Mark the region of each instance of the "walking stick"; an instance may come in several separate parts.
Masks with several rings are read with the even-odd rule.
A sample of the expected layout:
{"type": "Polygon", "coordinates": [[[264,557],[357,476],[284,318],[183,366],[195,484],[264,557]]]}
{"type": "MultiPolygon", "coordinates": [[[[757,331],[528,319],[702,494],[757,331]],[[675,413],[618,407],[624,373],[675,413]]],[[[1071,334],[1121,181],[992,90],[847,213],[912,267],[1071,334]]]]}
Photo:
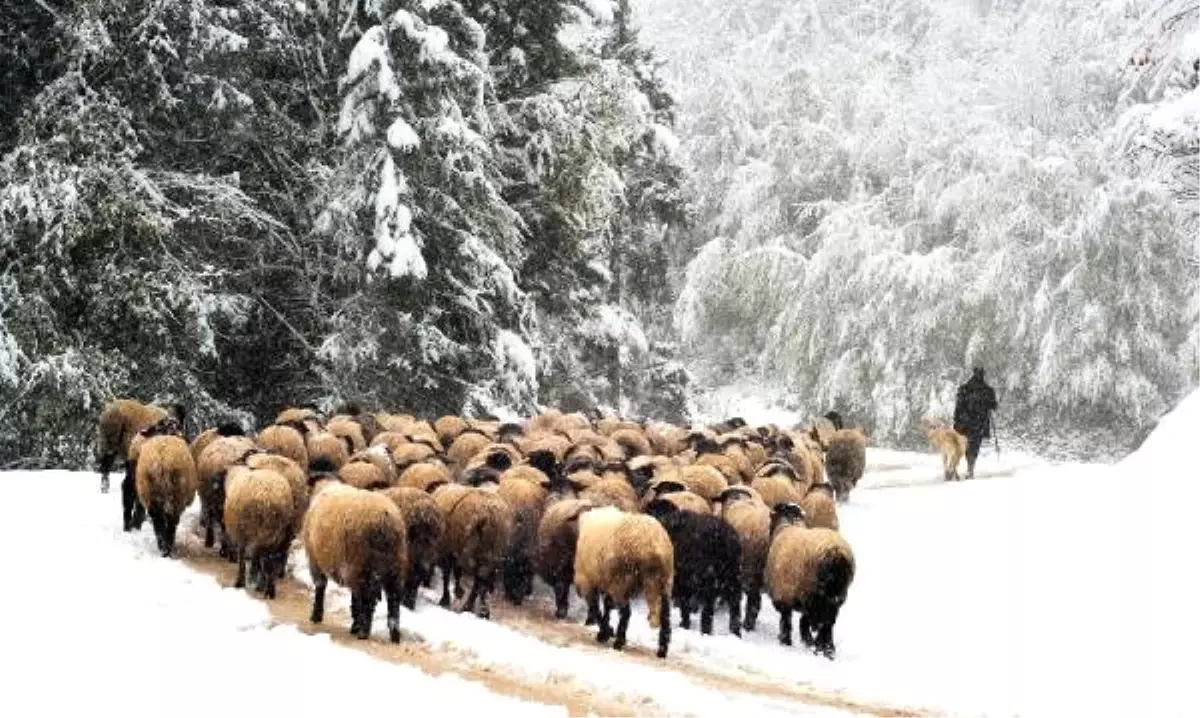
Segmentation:
{"type": "Polygon", "coordinates": [[[998,430],[995,421],[995,412],[989,412],[991,420],[991,426],[993,435],[994,445],[998,461],[1000,456],[1000,448],[998,440],[998,430]]]}

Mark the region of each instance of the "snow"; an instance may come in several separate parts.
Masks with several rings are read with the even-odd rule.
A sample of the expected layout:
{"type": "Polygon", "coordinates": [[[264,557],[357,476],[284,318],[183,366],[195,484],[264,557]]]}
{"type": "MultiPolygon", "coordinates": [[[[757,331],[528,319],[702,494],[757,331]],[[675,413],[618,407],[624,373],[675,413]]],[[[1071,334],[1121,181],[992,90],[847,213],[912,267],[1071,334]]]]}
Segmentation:
{"type": "Polygon", "coordinates": [[[418,136],[409,123],[402,118],[397,118],[388,129],[387,138],[389,145],[394,149],[405,152],[412,152],[420,147],[420,141],[418,136]]]}
{"type": "Polygon", "coordinates": [[[612,22],[614,13],[614,0],[583,0],[583,5],[593,18],[600,22],[605,23],[612,22]]]}
{"type": "MultiPolygon", "coordinates": [[[[659,669],[605,648],[545,641],[497,622],[446,612],[430,604],[438,592],[424,591],[416,612],[402,611],[401,624],[407,636],[461,652],[474,663],[537,683],[573,682],[600,695],[656,707],[670,714],[836,715],[834,710],[753,693],[719,690],[678,669],[691,667],[742,679],[769,680],[879,705],[923,709],[937,716],[1183,716],[1193,713],[1192,675],[1200,629],[1192,617],[1200,596],[1191,571],[1200,532],[1193,515],[1198,496],[1192,442],[1200,430],[1200,390],[1167,415],[1135,453],[1117,465],[1057,464],[1015,452],[982,455],[976,480],[944,484],[934,455],[869,449],[867,475],[841,511],[842,531],[856,552],[857,575],[837,626],[838,657],[833,662],[776,643],[777,614],[766,600],[757,631],[740,640],[727,635],[724,612],[719,610],[714,637],[675,629],[668,661],[659,669]]],[[[48,710],[118,705],[130,690],[97,666],[135,665],[139,699],[172,698],[194,687],[197,676],[217,669],[240,707],[314,710],[379,707],[371,691],[248,691],[240,687],[290,681],[318,666],[329,685],[384,685],[420,707],[541,714],[551,709],[512,701],[471,683],[374,661],[271,620],[261,603],[154,553],[152,534],[123,535],[117,525],[118,494],[99,495],[94,474],[6,473],[0,525],[18,540],[36,536],[35,549],[9,553],[28,589],[3,593],[8,614],[49,619],[13,622],[5,647],[24,658],[6,698],[27,699],[48,710]],[[148,661],[132,661],[121,653],[132,636],[148,661]],[[72,691],[53,690],[49,679],[72,675],[72,691]],[[53,492],[54,511],[31,512],[53,492]],[[84,607],[86,621],[70,621],[84,607]]],[[[650,650],[657,639],[638,604],[630,628],[630,646],[650,650]]],[[[308,581],[302,551],[293,553],[293,575],[308,581]]],[[[347,604],[346,591],[330,587],[330,608],[347,604]]],[[[545,610],[549,591],[539,585],[534,610],[545,610]]],[[[769,409],[769,403],[746,399],[739,409],[769,409]]],[[[184,520],[181,535],[194,529],[195,507],[184,520]]],[[[572,621],[582,619],[583,605],[573,596],[572,621]]],[[[382,640],[384,617],[378,613],[374,640],[382,640]]]]}
{"type": "Polygon", "coordinates": [[[141,706],[171,706],[172,715],[200,715],[221,706],[236,706],[242,712],[317,714],[374,713],[389,702],[398,701],[409,711],[546,716],[566,715],[564,709],[514,700],[452,675],[433,677],[413,667],[381,662],[332,643],[328,636],[307,636],[290,626],[274,624],[264,604],[240,590],[230,589],[176,561],[158,558],[151,530],[128,536],[119,530],[119,492],[100,495],[96,475],[54,471],[3,473],[6,499],[0,509],[5,542],[35,539],[28,549],[7,552],[8,574],[31,582],[24,590],[5,590],[0,601],[13,620],[6,631],[6,700],[44,715],[109,712],[127,704],[133,695],[141,706]],[[28,510],[46,499],[53,493],[54,511],[45,513],[28,510]]]}

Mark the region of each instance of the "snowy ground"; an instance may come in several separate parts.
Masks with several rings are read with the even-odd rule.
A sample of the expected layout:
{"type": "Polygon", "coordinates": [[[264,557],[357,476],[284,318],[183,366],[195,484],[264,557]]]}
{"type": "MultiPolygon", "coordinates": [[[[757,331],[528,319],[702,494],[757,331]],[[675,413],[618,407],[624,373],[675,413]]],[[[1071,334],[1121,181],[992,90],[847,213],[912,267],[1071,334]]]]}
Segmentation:
{"type": "MultiPolygon", "coordinates": [[[[407,636],[535,684],[572,681],[584,689],[652,712],[701,715],[847,715],[899,707],[955,716],[1179,716],[1194,714],[1191,681],[1200,631],[1193,610],[1200,602],[1193,571],[1200,534],[1193,510],[1199,491],[1189,443],[1200,431],[1200,393],[1163,420],[1140,451],[1119,465],[1056,465],[1009,453],[981,457],[977,481],[943,485],[936,456],[871,450],[867,476],[842,512],[843,530],[856,551],[859,572],[838,625],[838,659],[830,662],[775,644],[776,614],[765,605],[758,632],[742,640],[727,636],[719,615],[716,637],[676,629],[666,665],[647,655],[655,640],[639,609],[631,626],[631,651],[624,655],[590,645],[590,631],[543,620],[549,609],[545,595],[521,610],[497,607],[497,620],[487,623],[427,606],[401,617],[407,636]],[[846,704],[796,699],[800,690],[846,698],[846,704]]],[[[411,667],[385,663],[274,621],[263,604],[177,562],[157,558],[149,529],[134,537],[120,533],[118,494],[99,495],[95,475],[46,472],[4,474],[0,520],[12,576],[23,588],[3,592],[7,615],[17,618],[4,639],[5,655],[21,657],[8,671],[9,696],[45,712],[163,699],[187,713],[228,705],[319,710],[402,701],[406,709],[430,708],[564,714],[564,708],[518,701],[449,674],[434,678],[411,667]],[[216,691],[211,704],[186,698],[197,689],[216,691]],[[299,682],[310,676],[332,685],[324,691],[299,682]],[[62,676],[70,676],[70,690],[60,690],[62,676]]],[[[301,559],[293,569],[302,582],[308,576],[301,559]]],[[[385,639],[380,610],[374,641],[385,639]]],[[[346,595],[331,591],[334,606],[346,595]]]]}

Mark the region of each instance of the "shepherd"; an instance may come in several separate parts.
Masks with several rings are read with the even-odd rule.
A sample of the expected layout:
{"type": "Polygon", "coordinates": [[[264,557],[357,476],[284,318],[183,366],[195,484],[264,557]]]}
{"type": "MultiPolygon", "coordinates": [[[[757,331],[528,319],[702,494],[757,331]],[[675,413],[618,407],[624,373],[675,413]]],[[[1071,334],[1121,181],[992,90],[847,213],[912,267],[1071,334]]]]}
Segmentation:
{"type": "Polygon", "coordinates": [[[994,389],[985,382],[985,373],[983,367],[974,367],[972,377],[958,388],[954,416],[954,429],[967,438],[966,458],[967,462],[967,479],[974,479],[974,466],[983,441],[992,435],[992,422],[991,415],[998,405],[994,389]]]}

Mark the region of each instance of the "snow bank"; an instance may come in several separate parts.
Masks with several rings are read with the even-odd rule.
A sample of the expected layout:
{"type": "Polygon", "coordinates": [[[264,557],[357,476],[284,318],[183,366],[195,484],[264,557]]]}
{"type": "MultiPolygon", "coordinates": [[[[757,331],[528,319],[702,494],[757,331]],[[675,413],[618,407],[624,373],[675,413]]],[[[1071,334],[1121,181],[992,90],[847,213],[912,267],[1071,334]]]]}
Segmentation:
{"type": "Polygon", "coordinates": [[[1200,438],[1200,390],[1196,390],[1184,399],[1173,411],[1164,416],[1138,449],[1119,463],[1121,470],[1173,474],[1177,476],[1191,474],[1193,479],[1189,481],[1179,480],[1180,487],[1194,485],[1196,473],[1193,442],[1200,438]]]}
{"type": "Polygon", "coordinates": [[[24,584],[7,586],[0,601],[11,620],[4,641],[8,660],[5,701],[39,715],[109,713],[133,702],[142,706],[169,706],[173,716],[233,709],[241,713],[368,714],[390,705],[396,710],[463,715],[565,716],[565,709],[517,701],[451,675],[432,677],[415,668],[378,661],[332,643],[327,636],[308,636],[289,626],[273,626],[266,606],[240,590],[226,589],[178,561],[158,558],[149,524],[139,535],[122,534],[119,522],[119,493],[99,494],[96,475],[61,472],[3,473],[5,500],[0,503],[0,526],[4,532],[8,577],[24,584]],[[29,510],[54,496],[52,513],[29,510]],[[19,540],[27,550],[12,550],[19,540]]]}

